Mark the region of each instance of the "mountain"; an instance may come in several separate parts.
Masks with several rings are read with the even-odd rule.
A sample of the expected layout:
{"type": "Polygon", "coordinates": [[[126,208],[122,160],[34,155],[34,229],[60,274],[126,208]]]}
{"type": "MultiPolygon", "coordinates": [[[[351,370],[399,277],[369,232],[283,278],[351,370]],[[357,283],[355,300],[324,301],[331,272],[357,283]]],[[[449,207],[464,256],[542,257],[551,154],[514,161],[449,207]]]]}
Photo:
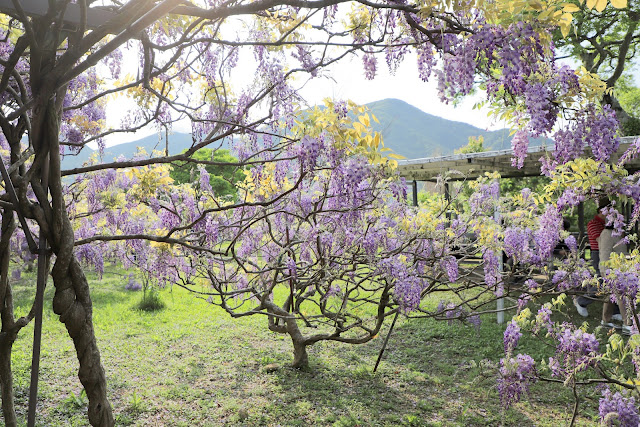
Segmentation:
{"type": "MultiPolygon", "coordinates": [[[[484,147],[490,150],[510,148],[510,138],[508,129],[493,131],[482,130],[466,123],[453,121],[428,114],[405,102],[397,99],[385,99],[367,104],[367,106],[378,119],[380,123],[372,122],[374,130],[381,132],[386,147],[408,159],[438,156],[452,154],[455,150],[468,144],[469,137],[484,136],[484,147]]],[[[104,162],[109,162],[119,157],[130,158],[142,147],[148,154],[155,150],[165,150],[164,135],[151,135],[135,141],[121,144],[106,148],[103,156],[104,162]]],[[[177,154],[188,148],[192,142],[191,135],[184,133],[174,133],[169,135],[169,154],[177,154]]],[[[77,155],[66,155],[63,160],[63,169],[71,169],[80,166],[90,158],[96,151],[86,147],[77,155]]]]}
{"type": "MultiPolygon", "coordinates": [[[[155,150],[164,151],[166,147],[164,134],[160,135],[153,135],[141,138],[132,142],[124,143],[105,148],[103,155],[103,162],[110,162],[122,156],[126,159],[132,158],[138,151],[138,147],[143,148],[149,155],[155,150]]],[[[62,161],[62,169],[71,169],[82,166],[86,162],[98,151],[85,146],[78,155],[65,155],[62,161]]],[[[190,147],[192,143],[191,135],[186,133],[174,133],[169,135],[169,154],[177,154],[190,147]]]]}
{"type": "Polygon", "coordinates": [[[490,150],[498,150],[510,148],[511,138],[507,129],[492,131],[482,130],[466,123],[453,121],[428,114],[405,102],[397,99],[383,99],[366,105],[379,120],[379,124],[372,122],[374,130],[381,132],[385,146],[408,159],[429,157],[453,154],[455,150],[468,144],[469,137],[484,136],[484,147],[490,150]]]}

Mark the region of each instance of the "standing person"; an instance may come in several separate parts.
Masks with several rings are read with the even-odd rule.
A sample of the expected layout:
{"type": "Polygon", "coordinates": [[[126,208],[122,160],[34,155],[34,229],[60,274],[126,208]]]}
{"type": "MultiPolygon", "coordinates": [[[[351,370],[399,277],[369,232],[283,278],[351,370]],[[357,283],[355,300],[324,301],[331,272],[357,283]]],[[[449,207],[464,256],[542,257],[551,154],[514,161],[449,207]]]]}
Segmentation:
{"type": "MultiPolygon", "coordinates": [[[[600,260],[600,271],[604,273],[605,269],[603,263],[609,260],[612,253],[627,253],[625,244],[620,243],[621,237],[617,236],[613,236],[613,226],[606,226],[602,231],[598,239],[600,260]]],[[[622,333],[626,335],[630,335],[630,319],[627,315],[627,306],[621,294],[613,288],[614,295],[621,314],[623,323],[622,328],[622,333]]],[[[608,328],[614,328],[618,327],[611,322],[616,304],[611,302],[611,298],[607,297],[603,305],[601,325],[608,328]]]]}
{"type": "MultiPolygon", "coordinates": [[[[605,215],[601,213],[601,210],[610,205],[610,201],[606,198],[602,198],[599,203],[597,212],[593,219],[587,223],[587,234],[590,247],[591,259],[592,265],[596,272],[596,277],[601,277],[599,268],[600,260],[600,254],[599,250],[598,239],[605,227],[605,215]]],[[[579,314],[584,317],[588,316],[587,306],[593,302],[597,290],[593,287],[588,287],[585,295],[581,295],[574,297],[573,302],[579,314]]]]}

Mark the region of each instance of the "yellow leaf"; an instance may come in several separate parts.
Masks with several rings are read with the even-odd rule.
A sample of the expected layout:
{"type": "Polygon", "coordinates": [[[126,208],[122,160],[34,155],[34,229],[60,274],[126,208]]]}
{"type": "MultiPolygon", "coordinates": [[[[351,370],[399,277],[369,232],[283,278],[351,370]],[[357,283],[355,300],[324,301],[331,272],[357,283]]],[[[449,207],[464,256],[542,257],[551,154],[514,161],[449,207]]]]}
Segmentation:
{"type": "MultiPolygon", "coordinates": [[[[374,140],[374,144],[376,148],[380,145],[381,141],[381,137],[379,133],[376,132],[375,135],[374,140]]],[[[385,150],[384,148],[383,150],[385,150]]]]}
{"type": "Polygon", "coordinates": [[[353,124],[353,128],[355,129],[358,134],[357,136],[359,137],[359,135],[365,131],[365,127],[360,123],[358,122],[354,122],[353,124]]]}
{"type": "Polygon", "coordinates": [[[543,6],[539,1],[534,1],[530,3],[530,5],[533,9],[538,10],[542,10],[543,6]]]}
{"type": "Polygon", "coordinates": [[[586,5],[588,9],[593,9],[596,4],[596,1],[598,0],[587,0],[586,5]]]}
{"type": "Polygon", "coordinates": [[[567,3],[564,5],[563,12],[567,13],[571,13],[579,11],[580,9],[577,5],[569,3],[567,3]]]}
{"type": "Polygon", "coordinates": [[[605,8],[607,4],[607,0],[597,0],[596,3],[595,8],[598,12],[602,12],[605,8]]]}
{"type": "Polygon", "coordinates": [[[613,7],[618,9],[622,9],[627,7],[627,0],[610,0],[610,2],[613,7]]]}

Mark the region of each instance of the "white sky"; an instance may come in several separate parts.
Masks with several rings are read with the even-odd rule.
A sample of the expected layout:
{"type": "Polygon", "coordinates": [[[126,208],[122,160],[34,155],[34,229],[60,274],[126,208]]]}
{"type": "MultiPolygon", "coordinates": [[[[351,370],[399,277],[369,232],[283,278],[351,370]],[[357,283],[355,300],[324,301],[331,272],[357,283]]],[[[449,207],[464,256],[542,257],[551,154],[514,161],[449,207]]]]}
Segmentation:
{"type": "Polygon", "coordinates": [[[473,105],[482,99],[481,94],[469,97],[455,107],[451,104],[440,103],[436,88],[436,78],[432,75],[430,81],[424,82],[419,78],[414,55],[408,55],[394,75],[390,74],[386,63],[382,54],[378,59],[378,74],[374,80],[365,80],[361,58],[356,57],[346,58],[331,70],[334,81],[327,78],[315,79],[308,84],[303,90],[304,96],[309,98],[310,102],[320,103],[324,97],[332,97],[336,99],[350,99],[359,104],[364,104],[388,98],[394,98],[402,100],[414,106],[427,113],[450,120],[465,122],[482,129],[494,130],[507,127],[506,123],[492,123],[489,117],[487,108],[472,110],[473,105]]]}
{"type": "MultiPolygon", "coordinates": [[[[430,82],[423,82],[418,76],[416,61],[414,56],[408,54],[394,75],[390,74],[383,55],[378,58],[378,74],[374,80],[365,80],[361,58],[355,56],[347,57],[324,72],[323,76],[311,80],[302,87],[301,93],[310,105],[320,104],[326,96],[340,101],[349,99],[359,104],[364,104],[388,98],[395,98],[406,102],[429,114],[451,120],[468,123],[479,128],[493,130],[507,127],[507,123],[493,123],[488,116],[488,109],[472,109],[475,103],[482,99],[480,94],[469,97],[455,107],[440,102],[436,88],[436,79],[432,74],[430,82]]],[[[105,139],[107,146],[133,141],[155,133],[152,127],[148,129],[132,134],[113,135],[105,139]]],[[[107,112],[107,123],[117,128],[126,106],[119,100],[119,108],[109,108],[107,112]]],[[[236,70],[241,74],[246,74],[239,79],[247,81],[252,78],[253,67],[248,64],[243,68],[242,57],[236,70]]],[[[173,132],[190,132],[190,125],[185,122],[173,124],[173,132]]],[[[137,67],[137,60],[127,61],[133,67],[137,67]]]]}

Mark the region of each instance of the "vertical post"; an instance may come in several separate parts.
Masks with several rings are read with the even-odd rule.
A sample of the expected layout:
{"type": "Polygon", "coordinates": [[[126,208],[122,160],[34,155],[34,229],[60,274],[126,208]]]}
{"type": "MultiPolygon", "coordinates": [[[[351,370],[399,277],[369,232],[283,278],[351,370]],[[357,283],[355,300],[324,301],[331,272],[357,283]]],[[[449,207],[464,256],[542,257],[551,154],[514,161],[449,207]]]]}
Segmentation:
{"type": "Polygon", "coordinates": [[[581,201],[578,205],[577,209],[578,217],[578,222],[579,236],[578,240],[581,250],[584,248],[585,226],[584,209],[584,205],[581,201]]]}
{"type": "MultiPolygon", "coordinates": [[[[639,228],[638,221],[636,221],[633,228],[634,232],[636,235],[639,233],[639,228]]],[[[632,208],[630,205],[630,209],[632,210],[632,213],[634,208],[635,210],[635,206],[636,202],[635,201],[633,202],[629,202],[634,204],[634,206],[632,208]]],[[[638,245],[638,243],[634,243],[636,244],[633,246],[637,247],[638,245]]]]}
{"type": "MultiPolygon", "coordinates": [[[[47,247],[46,238],[42,230],[39,232],[39,245],[37,265],[37,277],[35,303],[35,316],[32,360],[27,424],[30,427],[35,426],[40,358],[41,348],[41,341],[43,317],[43,300],[47,277],[47,247]]],[[[42,186],[48,195],[49,156],[48,154],[45,158],[42,170],[42,186]]]]}
{"type": "MultiPolygon", "coordinates": [[[[504,324],[504,298],[502,295],[497,301],[497,324],[504,324]]],[[[498,192],[498,196],[496,200],[496,205],[494,211],[494,220],[499,224],[501,220],[501,215],[499,207],[499,201],[500,195],[498,192]]],[[[498,255],[498,268],[499,276],[501,276],[504,268],[503,265],[503,256],[501,251],[498,255]]],[[[501,286],[500,284],[497,286],[501,286]]]]}
{"type": "Polygon", "coordinates": [[[169,141],[168,126],[165,125],[165,154],[168,158],[169,154],[169,141]]]}
{"type": "Polygon", "coordinates": [[[377,359],[374,366],[373,373],[375,373],[376,372],[383,355],[384,352],[388,343],[388,341],[396,323],[396,321],[401,311],[397,310],[388,333],[383,343],[382,347],[380,351],[377,359]]]}
{"type": "Polygon", "coordinates": [[[413,206],[418,206],[418,184],[417,180],[414,179],[412,183],[412,200],[413,206]]]}
{"type": "MultiPolygon", "coordinates": [[[[451,201],[451,197],[449,183],[445,182],[444,186],[444,190],[445,200],[448,206],[451,201]]],[[[451,214],[450,209],[447,209],[446,214],[446,218],[448,223],[450,223],[451,218],[451,214]]]]}

